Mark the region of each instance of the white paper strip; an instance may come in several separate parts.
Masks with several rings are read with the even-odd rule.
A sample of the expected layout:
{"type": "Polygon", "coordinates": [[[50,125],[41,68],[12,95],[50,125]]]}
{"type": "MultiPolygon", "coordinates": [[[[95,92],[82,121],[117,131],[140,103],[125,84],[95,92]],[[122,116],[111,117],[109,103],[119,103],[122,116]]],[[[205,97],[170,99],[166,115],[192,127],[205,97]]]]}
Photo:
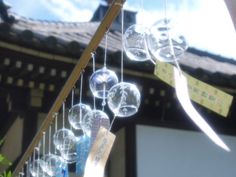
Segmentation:
{"type": "Polygon", "coordinates": [[[222,148],[227,151],[230,151],[229,147],[224,143],[214,131],[208,124],[204,119],[197,111],[192,104],[190,100],[187,83],[187,80],[185,76],[175,67],[174,66],[174,71],[175,85],[177,97],[180,103],[185,111],[192,120],[208,137],[216,144],[222,148]]]}

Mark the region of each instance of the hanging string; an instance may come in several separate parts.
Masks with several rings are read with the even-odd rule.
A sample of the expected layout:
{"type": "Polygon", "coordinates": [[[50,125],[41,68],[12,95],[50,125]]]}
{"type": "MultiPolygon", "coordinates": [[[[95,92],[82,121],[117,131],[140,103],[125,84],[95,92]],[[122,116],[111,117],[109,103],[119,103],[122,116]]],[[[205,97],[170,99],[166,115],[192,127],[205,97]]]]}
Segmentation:
{"type": "Polygon", "coordinates": [[[28,177],[28,159],[25,163],[26,169],[25,168],[26,176],[27,177],[28,177]]]}
{"type": "Polygon", "coordinates": [[[49,138],[49,154],[51,154],[51,126],[50,124],[49,131],[49,136],[48,134],[49,138]]]}
{"type": "Polygon", "coordinates": [[[63,113],[62,117],[63,121],[63,128],[65,128],[65,102],[63,102],[63,113]]]}
{"type": "MultiPolygon", "coordinates": [[[[143,0],[140,0],[139,3],[139,8],[138,12],[141,13],[142,16],[144,11],[143,0]]],[[[144,23],[143,19],[140,24],[143,24],[144,23]]]]}
{"type": "Polygon", "coordinates": [[[93,53],[91,53],[93,61],[93,74],[95,71],[95,54],[93,53]]]}
{"type": "Polygon", "coordinates": [[[83,72],[81,72],[81,78],[80,82],[81,80],[80,87],[80,98],[79,102],[82,103],[82,95],[83,91],[82,93],[83,87],[83,72]]]}
{"type": "MultiPolygon", "coordinates": [[[[55,128],[54,132],[57,132],[58,126],[58,113],[55,113],[55,128]]],[[[57,152],[56,150],[56,147],[54,145],[54,152],[55,156],[57,152]]]]}
{"type": "Polygon", "coordinates": [[[116,118],[116,115],[114,115],[113,119],[108,130],[111,131],[111,129],[113,125],[116,118]]]}
{"type": "Polygon", "coordinates": [[[104,111],[106,104],[106,87],[104,83],[103,88],[103,96],[102,107],[102,111],[104,111]]]}
{"type": "MultiPolygon", "coordinates": [[[[74,108],[73,110],[74,102],[74,97],[75,87],[73,87],[71,95],[71,106],[72,116],[73,114],[74,108]]],[[[70,123],[70,130],[72,130],[72,125],[70,123]]]]}
{"type": "Polygon", "coordinates": [[[121,82],[123,82],[123,70],[124,62],[123,64],[124,60],[124,52],[123,45],[124,41],[123,43],[124,39],[124,35],[123,37],[124,31],[124,10],[122,6],[121,13],[121,37],[122,35],[121,39],[122,37],[121,41],[122,39],[121,44],[121,82]]]}
{"type": "Polygon", "coordinates": [[[176,57],[173,45],[173,42],[172,41],[170,31],[169,33],[170,27],[168,25],[169,21],[168,23],[167,14],[167,0],[165,0],[164,6],[164,10],[165,20],[167,32],[169,44],[170,46],[170,50],[172,51],[170,51],[172,56],[174,57],[174,61],[180,74],[182,74],[182,71],[179,64],[177,60],[177,57],[176,57]]]}
{"type": "MultiPolygon", "coordinates": [[[[81,76],[80,83],[81,81],[80,86],[80,101],[79,99],[80,104],[82,104],[82,100],[83,86],[83,71],[81,72],[81,76]]],[[[80,116],[80,121],[79,119],[81,125],[82,123],[82,108],[80,105],[80,112],[79,110],[80,116]]]]}
{"type": "Polygon", "coordinates": [[[30,176],[29,172],[30,174],[30,164],[32,164],[32,157],[30,155],[27,165],[28,166],[27,169],[28,167],[27,172],[27,177],[30,176]]]}
{"type": "MultiPolygon", "coordinates": [[[[109,31],[108,30],[105,34],[105,47],[104,62],[104,68],[106,68],[107,58],[107,50],[108,36],[109,31]]],[[[104,82],[103,87],[103,96],[102,107],[102,111],[104,111],[106,103],[106,86],[104,82]]]]}
{"type": "Polygon", "coordinates": [[[107,49],[108,35],[109,31],[108,30],[105,34],[105,46],[104,59],[104,67],[106,67],[107,57],[107,49]]]}
{"type": "MultiPolygon", "coordinates": [[[[43,157],[45,157],[45,132],[43,132],[43,157]]],[[[45,173],[43,169],[43,177],[45,173]]]]}
{"type": "MultiPolygon", "coordinates": [[[[38,147],[38,153],[37,160],[39,163],[40,157],[40,152],[41,142],[39,142],[38,147]]],[[[37,165],[37,174],[39,174],[39,165],[37,165]]]]}
{"type": "MultiPolygon", "coordinates": [[[[93,65],[93,74],[95,71],[95,55],[96,54],[92,53],[93,65]]],[[[96,109],[96,99],[94,95],[93,97],[93,105],[94,103],[93,107],[95,111],[96,109]]]]}
{"type": "MultiPolygon", "coordinates": [[[[74,106],[74,95],[75,89],[73,87],[72,92],[71,105],[72,108],[74,106]]],[[[72,110],[73,110],[74,109],[72,109],[72,110]]]]}
{"type": "Polygon", "coordinates": [[[35,165],[36,155],[35,150],[34,148],[33,155],[33,172],[35,172],[35,165]]]}

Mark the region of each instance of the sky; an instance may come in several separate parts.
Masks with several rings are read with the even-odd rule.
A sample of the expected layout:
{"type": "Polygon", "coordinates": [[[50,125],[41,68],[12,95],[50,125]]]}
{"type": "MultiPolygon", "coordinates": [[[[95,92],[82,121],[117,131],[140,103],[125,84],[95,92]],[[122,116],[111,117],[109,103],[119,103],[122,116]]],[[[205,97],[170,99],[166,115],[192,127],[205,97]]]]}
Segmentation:
{"type": "MultiPolygon", "coordinates": [[[[192,47],[231,59],[236,59],[236,34],[229,14],[223,0],[166,0],[167,3],[166,8],[166,12],[167,16],[174,20],[181,32],[186,38],[190,47],[192,47]]],[[[12,10],[22,16],[38,19],[59,21],[80,22],[89,21],[91,18],[94,12],[101,2],[101,0],[27,0],[4,0],[12,6],[12,10]]],[[[124,8],[134,11],[137,11],[137,22],[150,28],[155,22],[165,17],[165,0],[126,0],[124,8]]]]}

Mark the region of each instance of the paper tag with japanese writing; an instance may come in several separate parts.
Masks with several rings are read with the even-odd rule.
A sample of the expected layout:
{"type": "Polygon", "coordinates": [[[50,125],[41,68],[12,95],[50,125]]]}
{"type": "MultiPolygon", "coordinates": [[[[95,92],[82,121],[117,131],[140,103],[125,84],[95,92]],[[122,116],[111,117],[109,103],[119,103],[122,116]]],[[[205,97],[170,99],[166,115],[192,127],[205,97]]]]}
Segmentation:
{"type": "MultiPolygon", "coordinates": [[[[232,104],[233,96],[230,95],[212,86],[194,78],[188,74],[184,73],[187,79],[188,83],[188,87],[190,98],[197,103],[225,117],[227,116],[231,105],[232,104]]],[[[170,63],[157,62],[154,74],[159,78],[168,84],[174,87],[173,71],[173,67],[170,63]]]]}
{"type": "Polygon", "coordinates": [[[85,168],[84,177],[103,177],[104,175],[104,170],[106,163],[107,160],[115,140],[115,135],[113,134],[103,127],[100,127],[96,138],[89,154],[88,159],[87,159],[85,168]]]}

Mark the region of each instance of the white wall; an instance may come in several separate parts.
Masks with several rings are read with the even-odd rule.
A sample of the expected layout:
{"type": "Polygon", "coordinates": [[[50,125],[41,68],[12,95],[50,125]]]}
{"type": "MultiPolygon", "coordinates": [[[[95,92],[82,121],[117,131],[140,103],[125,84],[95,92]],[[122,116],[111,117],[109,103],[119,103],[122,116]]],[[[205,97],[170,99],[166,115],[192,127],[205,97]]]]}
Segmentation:
{"type": "Polygon", "coordinates": [[[203,133],[197,132],[163,128],[138,125],[136,129],[137,133],[136,137],[137,147],[137,177],[236,177],[236,137],[221,135],[221,137],[226,144],[231,148],[231,152],[227,152],[221,149],[210,141],[203,133]]]}

